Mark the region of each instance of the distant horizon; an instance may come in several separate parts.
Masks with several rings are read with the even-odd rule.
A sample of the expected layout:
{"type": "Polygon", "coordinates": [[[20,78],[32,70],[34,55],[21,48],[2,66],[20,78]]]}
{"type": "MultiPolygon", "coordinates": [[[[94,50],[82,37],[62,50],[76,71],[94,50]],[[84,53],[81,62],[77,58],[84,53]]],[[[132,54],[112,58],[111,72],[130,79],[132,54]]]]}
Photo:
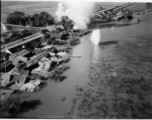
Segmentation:
{"type": "MultiPolygon", "coordinates": [[[[57,9],[58,5],[58,0],[57,2],[55,1],[49,1],[48,3],[43,1],[33,2],[35,1],[1,1],[1,22],[5,23],[6,21],[7,15],[14,12],[15,11],[20,11],[26,13],[24,14],[32,15],[36,13],[39,13],[43,11],[47,12],[53,16],[54,17],[56,17],[55,13],[57,9]]],[[[102,6],[106,8],[118,5],[118,4],[122,4],[124,2],[106,2],[102,1],[104,2],[95,2],[96,6],[94,10],[95,11],[97,10],[102,6]]],[[[138,11],[143,10],[145,10],[145,6],[143,4],[145,3],[136,3],[136,5],[129,6],[128,8],[132,10],[134,10],[134,9],[138,11]]]]}

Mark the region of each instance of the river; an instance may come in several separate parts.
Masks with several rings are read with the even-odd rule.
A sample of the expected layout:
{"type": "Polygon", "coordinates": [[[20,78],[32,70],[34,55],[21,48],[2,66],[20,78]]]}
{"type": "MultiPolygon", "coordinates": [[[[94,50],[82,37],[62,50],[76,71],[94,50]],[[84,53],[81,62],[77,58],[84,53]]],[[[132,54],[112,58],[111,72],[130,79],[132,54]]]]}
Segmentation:
{"type": "MultiPolygon", "coordinates": [[[[137,24],[126,26],[116,27],[112,27],[100,29],[101,39],[100,37],[100,42],[111,41],[116,41],[116,43],[110,43],[102,44],[98,46],[94,45],[90,40],[91,33],[81,38],[81,44],[77,45],[72,51],[72,55],[81,55],[81,58],[71,58],[70,62],[65,64],[71,67],[62,75],[68,77],[62,81],[57,83],[49,80],[47,82],[47,86],[39,92],[33,93],[24,93],[20,95],[21,100],[28,102],[35,100],[40,102],[36,105],[29,104],[29,108],[27,107],[27,111],[18,116],[33,118],[151,118],[152,116],[152,86],[148,83],[152,83],[152,77],[150,74],[152,71],[152,67],[150,63],[152,63],[152,45],[152,25],[152,18],[150,18],[141,22],[137,24]],[[139,81],[143,78],[143,82],[139,81]],[[146,111],[142,111],[143,108],[146,111]],[[144,61],[143,59],[147,59],[144,61]]],[[[146,18],[150,15],[144,14],[146,15],[139,16],[142,18],[146,18]]]]}

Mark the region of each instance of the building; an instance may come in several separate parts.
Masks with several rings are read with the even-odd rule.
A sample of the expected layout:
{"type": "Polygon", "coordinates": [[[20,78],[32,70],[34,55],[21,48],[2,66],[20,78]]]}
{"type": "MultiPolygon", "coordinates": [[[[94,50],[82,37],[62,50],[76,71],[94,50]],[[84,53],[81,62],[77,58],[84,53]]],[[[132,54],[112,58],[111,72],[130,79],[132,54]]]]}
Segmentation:
{"type": "Polygon", "coordinates": [[[11,82],[13,82],[19,84],[24,84],[29,82],[31,80],[27,77],[22,75],[13,75],[13,78],[11,82]]]}

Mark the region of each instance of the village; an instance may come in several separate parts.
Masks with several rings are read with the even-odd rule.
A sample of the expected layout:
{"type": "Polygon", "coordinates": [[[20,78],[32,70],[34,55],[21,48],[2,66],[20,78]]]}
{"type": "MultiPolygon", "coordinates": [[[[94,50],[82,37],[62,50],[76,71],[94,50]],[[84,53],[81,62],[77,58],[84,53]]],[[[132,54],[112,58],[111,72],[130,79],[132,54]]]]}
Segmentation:
{"type": "MultiPolygon", "coordinates": [[[[72,46],[73,46],[80,43],[79,37],[80,37],[87,34],[92,31],[86,30],[75,30],[73,29],[74,23],[67,19],[66,17],[68,29],[66,28],[59,24],[60,25],[55,25],[46,27],[46,29],[42,28],[35,30],[36,32],[32,35],[26,37],[9,43],[3,44],[2,44],[1,48],[1,52],[5,52],[7,53],[6,57],[2,57],[1,60],[2,61],[1,66],[1,87],[5,88],[9,88],[9,90],[7,90],[3,89],[1,93],[2,99],[1,98],[2,101],[6,99],[9,95],[13,93],[13,91],[17,90],[19,91],[34,92],[39,90],[45,86],[45,80],[49,78],[53,78],[54,77],[56,73],[56,71],[60,71],[61,68],[62,73],[66,68],[63,64],[63,63],[68,62],[71,57],[80,58],[78,57],[82,57],[78,55],[72,56],[70,56],[69,52],[72,48],[72,46]],[[31,50],[25,49],[25,48],[24,44],[28,43],[27,46],[33,43],[30,41],[37,41],[39,45],[31,50]],[[8,49],[10,49],[10,50],[8,53],[8,49]],[[13,51],[13,53],[11,52],[10,51],[13,51]]],[[[97,12],[96,10],[95,14],[99,14],[97,16],[102,18],[102,21],[117,20],[128,17],[128,20],[131,13],[127,11],[129,10],[123,11],[118,11],[119,9],[133,4],[131,3],[127,3],[122,5],[111,8],[105,12],[100,12],[101,8],[97,12]],[[109,11],[111,11],[112,9],[113,13],[109,11]],[[128,14],[127,16],[125,15],[128,14]]],[[[3,41],[11,34],[11,30],[7,32],[2,34],[1,41],[3,41]]],[[[58,80],[63,79],[59,77],[58,77],[57,81],[58,80]]],[[[29,25],[28,28],[29,30],[29,25]]]]}
{"type": "MultiPolygon", "coordinates": [[[[53,78],[57,71],[62,72],[67,68],[62,64],[69,61],[70,57],[74,57],[78,58],[82,56],[74,55],[76,56],[70,56],[69,51],[72,47],[73,46],[80,43],[79,38],[79,36],[81,36],[86,33],[81,33],[83,34],[73,34],[76,35],[72,38],[69,38],[69,36],[65,36],[67,37],[66,39],[68,40],[61,40],[62,35],[56,41],[55,40],[53,46],[52,44],[48,44],[47,41],[43,42],[40,48],[36,48],[32,51],[29,51],[25,49],[22,50],[10,55],[8,60],[1,64],[1,68],[3,72],[3,74],[1,71],[1,87],[6,88],[10,88],[10,90],[5,90],[1,92],[2,102],[4,97],[5,100],[7,98],[4,96],[8,96],[8,94],[10,94],[15,90],[31,92],[35,92],[35,91],[39,90],[45,86],[45,80],[49,78],[53,78]]],[[[58,79],[56,80],[60,81],[60,77],[58,74],[58,79]]],[[[54,28],[55,32],[56,28],[54,28]]]]}
{"type": "MultiPolygon", "coordinates": [[[[10,13],[7,18],[7,23],[1,23],[1,30],[2,28],[1,37],[1,65],[0,92],[1,96],[0,103],[2,108],[6,107],[2,105],[4,104],[6,105],[8,101],[6,101],[13,95],[19,92],[23,92],[32,93],[40,91],[44,89],[47,85],[47,81],[53,81],[57,83],[64,81],[65,77],[61,75],[71,67],[66,65],[71,59],[81,59],[82,56],[78,54],[71,54],[74,47],[82,43],[81,38],[95,30],[91,29],[96,25],[101,24],[107,27],[109,23],[111,30],[115,24],[116,26],[118,21],[125,21],[129,22],[121,25],[123,26],[132,24],[131,21],[137,13],[125,8],[132,5],[136,3],[125,3],[109,8],[104,8],[102,5],[96,12],[95,10],[94,15],[91,19],[90,23],[87,24],[88,28],[86,29],[78,29],[75,23],[66,16],[62,17],[59,23],[50,15],[46,12],[41,12],[38,14],[31,15],[27,15],[22,12],[18,11],[14,11],[14,13],[10,13]]],[[[98,46],[109,43],[107,42],[103,42],[98,44],[98,46]]],[[[143,20],[136,19],[136,24],[143,20]]],[[[117,44],[117,41],[112,41],[112,44],[117,44]]],[[[61,100],[64,101],[65,97],[61,100]]],[[[143,11],[142,14],[146,14],[143,11]]]]}

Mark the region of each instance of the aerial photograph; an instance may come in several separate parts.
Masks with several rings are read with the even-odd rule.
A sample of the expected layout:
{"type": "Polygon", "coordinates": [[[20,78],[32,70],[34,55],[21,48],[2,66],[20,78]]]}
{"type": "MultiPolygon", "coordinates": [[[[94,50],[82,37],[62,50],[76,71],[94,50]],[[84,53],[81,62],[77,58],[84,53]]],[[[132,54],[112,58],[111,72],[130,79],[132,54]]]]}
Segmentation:
{"type": "Polygon", "coordinates": [[[108,2],[86,1],[13,1],[7,1],[1,0],[1,34],[0,75],[0,118],[39,119],[152,119],[152,2],[108,2]]]}

